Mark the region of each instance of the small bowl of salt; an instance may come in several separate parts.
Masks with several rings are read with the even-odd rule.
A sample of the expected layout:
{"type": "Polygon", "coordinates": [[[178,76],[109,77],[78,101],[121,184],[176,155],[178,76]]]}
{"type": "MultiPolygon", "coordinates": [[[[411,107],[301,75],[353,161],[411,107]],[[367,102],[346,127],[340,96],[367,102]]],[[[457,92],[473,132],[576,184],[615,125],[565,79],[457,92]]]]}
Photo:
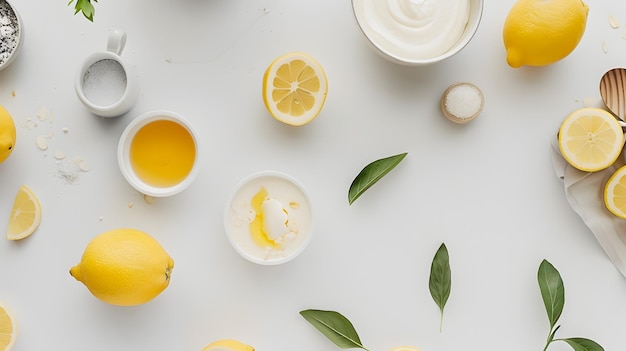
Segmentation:
{"type": "Polygon", "coordinates": [[[450,85],[442,95],[440,102],[443,115],[451,121],[460,124],[464,124],[469,122],[476,118],[482,111],[484,104],[484,96],[481,90],[474,84],[466,82],[461,82],[450,85]]]}
{"type": "Polygon", "coordinates": [[[22,21],[18,12],[5,0],[0,0],[0,70],[2,70],[10,65],[16,57],[22,45],[23,33],[22,21]]]}

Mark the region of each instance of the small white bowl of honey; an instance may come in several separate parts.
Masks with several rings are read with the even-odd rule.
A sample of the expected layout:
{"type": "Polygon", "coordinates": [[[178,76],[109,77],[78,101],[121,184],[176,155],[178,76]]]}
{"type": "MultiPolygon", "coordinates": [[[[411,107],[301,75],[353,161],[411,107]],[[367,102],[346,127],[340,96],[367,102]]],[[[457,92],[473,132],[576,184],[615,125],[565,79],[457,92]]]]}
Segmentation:
{"type": "Polygon", "coordinates": [[[199,151],[197,135],[190,123],[180,115],[169,111],[158,110],[145,113],[131,121],[121,135],[118,146],[118,161],[121,172],[130,185],[142,194],[157,197],[165,197],[177,194],[187,188],[197,176],[198,171],[199,151]]]}

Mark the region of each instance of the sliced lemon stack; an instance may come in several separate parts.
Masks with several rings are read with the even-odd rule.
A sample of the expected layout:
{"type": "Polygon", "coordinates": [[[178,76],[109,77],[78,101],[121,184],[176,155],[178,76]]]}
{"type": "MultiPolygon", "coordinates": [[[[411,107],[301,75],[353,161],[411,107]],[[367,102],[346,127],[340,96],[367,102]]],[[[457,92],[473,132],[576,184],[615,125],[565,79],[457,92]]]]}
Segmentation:
{"type": "Polygon", "coordinates": [[[17,333],[17,327],[16,320],[8,309],[0,302],[0,351],[7,351],[11,350],[16,341],[17,333]]]}
{"type": "Polygon", "coordinates": [[[615,117],[605,110],[598,108],[581,108],[571,113],[563,122],[559,130],[558,141],[561,153],[567,162],[579,170],[590,172],[602,170],[612,165],[620,154],[624,144],[624,134],[621,126],[615,117]]]}
{"type": "Polygon", "coordinates": [[[245,344],[236,340],[230,339],[223,339],[211,343],[203,348],[201,351],[254,351],[253,347],[245,344]]]}
{"type": "Polygon", "coordinates": [[[622,166],[610,177],[605,186],[604,193],[604,201],[608,210],[615,215],[621,218],[626,218],[626,166],[622,166]]]}
{"type": "Polygon", "coordinates": [[[263,78],[263,101],[270,114],[276,119],[289,125],[300,126],[308,123],[317,117],[323,107],[327,95],[328,85],[326,75],[320,63],[310,55],[300,52],[292,52],[276,58],[267,69],[263,78]]]}
{"type": "Polygon", "coordinates": [[[38,227],[40,225],[42,212],[40,202],[32,190],[27,185],[22,185],[19,189],[15,197],[12,209],[9,217],[7,233],[6,235],[8,240],[19,240],[30,236],[38,227]]]}

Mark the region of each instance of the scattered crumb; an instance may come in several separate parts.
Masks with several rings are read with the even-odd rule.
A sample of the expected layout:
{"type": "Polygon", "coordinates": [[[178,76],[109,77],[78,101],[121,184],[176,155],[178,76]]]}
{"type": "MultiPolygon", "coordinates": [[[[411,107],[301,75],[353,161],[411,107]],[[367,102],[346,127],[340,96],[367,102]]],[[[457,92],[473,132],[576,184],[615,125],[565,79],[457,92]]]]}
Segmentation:
{"type": "Polygon", "coordinates": [[[301,206],[300,205],[298,202],[292,201],[290,202],[289,203],[289,207],[293,209],[297,209],[301,206]]]}
{"type": "Polygon", "coordinates": [[[69,132],[69,128],[65,127],[64,127],[61,129],[63,133],[67,134],[69,132]]]}
{"type": "Polygon", "coordinates": [[[128,204],[128,208],[133,208],[134,207],[134,203],[133,202],[129,202],[128,204]]]}
{"type": "Polygon", "coordinates": [[[101,222],[102,222],[104,218],[102,217],[104,216],[100,216],[98,220],[101,222]]]}
{"type": "Polygon", "coordinates": [[[606,41],[603,41],[602,46],[603,51],[604,53],[608,53],[608,47],[606,41]]]}
{"type": "Polygon", "coordinates": [[[51,111],[49,113],[48,121],[49,120],[51,124],[54,120],[54,113],[55,112],[51,111]]]}
{"type": "Polygon", "coordinates": [[[16,94],[15,90],[12,90],[11,95],[13,97],[17,96],[16,95],[16,94]]]}
{"type": "Polygon", "coordinates": [[[47,115],[48,115],[46,108],[42,106],[43,107],[40,107],[36,115],[40,121],[43,121],[47,119],[47,115]]]}
{"type": "Polygon", "coordinates": [[[172,60],[171,59],[167,59],[165,60],[166,62],[171,64],[172,62],[172,60]]]}
{"type": "Polygon", "coordinates": [[[65,158],[65,154],[61,151],[60,150],[56,150],[54,154],[55,159],[60,160],[64,159],[65,158]]]}
{"type": "Polygon", "coordinates": [[[595,98],[588,97],[583,99],[583,106],[586,107],[593,107],[597,104],[598,100],[599,99],[595,98]]]}
{"type": "Polygon", "coordinates": [[[82,172],[86,172],[90,171],[90,166],[83,160],[78,163],[79,168],[82,172]]]}
{"type": "Polygon", "coordinates": [[[70,161],[65,159],[58,163],[57,172],[57,177],[63,180],[68,184],[72,185],[77,183],[79,179],[78,169],[77,165],[70,161]]]}
{"type": "Polygon", "coordinates": [[[619,28],[620,25],[618,19],[614,16],[610,16],[609,19],[610,26],[615,29],[618,28],[619,28]]]}
{"type": "Polygon", "coordinates": [[[48,148],[48,143],[46,137],[42,135],[41,135],[36,138],[36,143],[37,147],[41,150],[47,150],[48,148]]]}
{"type": "Polygon", "coordinates": [[[31,118],[27,118],[25,122],[22,125],[23,128],[27,128],[27,129],[31,130],[37,126],[37,123],[32,120],[31,118]]]}
{"type": "Polygon", "coordinates": [[[152,204],[154,199],[152,196],[146,195],[144,193],[144,201],[148,204],[152,204]]]}

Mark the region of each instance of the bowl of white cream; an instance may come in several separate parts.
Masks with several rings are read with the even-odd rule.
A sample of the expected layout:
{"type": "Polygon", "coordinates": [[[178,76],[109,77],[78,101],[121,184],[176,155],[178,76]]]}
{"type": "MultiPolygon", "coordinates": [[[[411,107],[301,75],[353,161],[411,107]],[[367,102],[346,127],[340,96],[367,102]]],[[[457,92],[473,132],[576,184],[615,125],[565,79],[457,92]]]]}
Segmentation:
{"type": "Polygon", "coordinates": [[[412,66],[426,65],[439,62],[454,55],[460,51],[470,42],[477,30],[482,16],[484,0],[352,0],[353,11],[359,28],[373,48],[382,56],[392,62],[412,66]]]}
{"type": "Polygon", "coordinates": [[[263,265],[275,265],[287,262],[299,255],[306,247],[311,240],[312,232],[312,211],[309,197],[304,187],[294,178],[286,174],[275,171],[260,171],[245,178],[238,183],[228,198],[224,214],[224,223],[227,236],[234,249],[243,257],[252,262],[263,265]]]}

